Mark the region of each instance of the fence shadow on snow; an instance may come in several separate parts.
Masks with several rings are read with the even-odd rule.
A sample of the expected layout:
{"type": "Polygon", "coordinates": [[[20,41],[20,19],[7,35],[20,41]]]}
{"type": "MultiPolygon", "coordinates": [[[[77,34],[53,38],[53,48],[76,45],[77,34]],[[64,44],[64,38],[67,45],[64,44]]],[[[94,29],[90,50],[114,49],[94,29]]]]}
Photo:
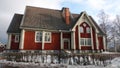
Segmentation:
{"type": "Polygon", "coordinates": [[[9,61],[23,62],[27,62],[42,63],[49,63],[58,64],[62,64],[77,65],[98,65],[107,66],[105,65],[110,64],[112,59],[116,57],[120,57],[120,54],[118,53],[114,54],[110,54],[94,53],[77,53],[66,51],[58,51],[52,52],[48,51],[44,52],[40,51],[41,52],[4,52],[3,55],[4,58],[9,61]]]}

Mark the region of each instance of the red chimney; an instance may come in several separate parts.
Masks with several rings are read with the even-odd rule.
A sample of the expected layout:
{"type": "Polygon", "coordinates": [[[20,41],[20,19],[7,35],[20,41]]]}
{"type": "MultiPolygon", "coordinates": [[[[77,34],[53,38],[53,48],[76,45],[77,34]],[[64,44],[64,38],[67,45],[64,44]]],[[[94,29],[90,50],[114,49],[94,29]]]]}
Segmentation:
{"type": "Polygon", "coordinates": [[[71,24],[70,23],[70,15],[69,8],[65,8],[65,20],[67,25],[71,24]]]}

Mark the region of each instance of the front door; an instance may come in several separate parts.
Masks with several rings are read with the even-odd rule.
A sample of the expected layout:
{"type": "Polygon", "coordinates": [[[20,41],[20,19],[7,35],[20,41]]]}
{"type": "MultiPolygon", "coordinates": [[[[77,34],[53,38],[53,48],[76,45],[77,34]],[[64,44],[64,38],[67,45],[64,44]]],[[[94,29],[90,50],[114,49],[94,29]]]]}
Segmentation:
{"type": "Polygon", "coordinates": [[[63,39],[63,45],[64,49],[70,49],[70,40],[68,39],[63,39]]]}

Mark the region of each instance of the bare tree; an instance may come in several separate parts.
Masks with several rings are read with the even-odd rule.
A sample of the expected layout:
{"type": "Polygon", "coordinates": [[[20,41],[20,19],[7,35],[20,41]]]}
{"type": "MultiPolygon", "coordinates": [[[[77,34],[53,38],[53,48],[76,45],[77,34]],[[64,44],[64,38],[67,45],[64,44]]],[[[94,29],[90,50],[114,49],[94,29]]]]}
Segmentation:
{"type": "Polygon", "coordinates": [[[119,44],[120,44],[119,40],[120,42],[120,15],[116,15],[116,17],[114,21],[113,20],[114,29],[111,33],[113,34],[114,38],[114,43],[115,41],[114,45],[115,47],[114,46],[116,53],[118,49],[118,46],[120,46],[119,44]]]}
{"type": "MultiPolygon", "coordinates": [[[[110,30],[110,26],[109,15],[104,12],[104,10],[101,10],[99,14],[98,15],[99,20],[98,20],[100,24],[100,27],[106,35],[106,39],[107,37],[106,42],[108,43],[111,39],[110,35],[109,37],[110,30]]],[[[109,46],[107,45],[106,43],[107,47],[109,46]]]]}
{"type": "Polygon", "coordinates": [[[116,18],[114,23],[116,27],[116,32],[118,36],[119,40],[120,38],[120,15],[116,15],[116,18]]]}

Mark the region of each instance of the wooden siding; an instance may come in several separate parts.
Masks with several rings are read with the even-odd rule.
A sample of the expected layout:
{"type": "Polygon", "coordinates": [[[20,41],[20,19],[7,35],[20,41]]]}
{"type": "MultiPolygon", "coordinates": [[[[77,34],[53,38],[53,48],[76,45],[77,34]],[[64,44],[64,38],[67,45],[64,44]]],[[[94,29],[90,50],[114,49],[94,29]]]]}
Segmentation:
{"type": "Polygon", "coordinates": [[[76,47],[77,51],[79,48],[78,37],[78,26],[76,26],[75,35],[75,39],[76,47]]]}
{"type": "Polygon", "coordinates": [[[93,36],[93,40],[94,50],[98,49],[96,47],[96,36],[95,29],[93,27],[92,30],[93,34],[92,32],[93,36]]]}
{"type": "Polygon", "coordinates": [[[104,49],[103,42],[103,37],[101,36],[99,37],[98,38],[99,43],[99,47],[100,51],[102,49],[104,49]]]}
{"type": "Polygon", "coordinates": [[[12,34],[11,37],[11,48],[9,49],[14,50],[18,50],[19,48],[19,42],[15,42],[15,34],[12,34]]]}
{"type": "Polygon", "coordinates": [[[60,33],[50,33],[52,34],[51,38],[52,36],[51,43],[45,43],[45,48],[43,49],[48,50],[60,50],[60,33]]]}
{"type": "MultiPolygon", "coordinates": [[[[35,42],[35,31],[25,31],[25,35],[24,46],[24,50],[41,50],[42,48],[42,42],[35,42]]],[[[52,39],[51,37],[51,43],[44,43],[44,50],[59,50],[60,48],[60,33],[51,33],[52,37],[51,35],[52,39]]]]}

